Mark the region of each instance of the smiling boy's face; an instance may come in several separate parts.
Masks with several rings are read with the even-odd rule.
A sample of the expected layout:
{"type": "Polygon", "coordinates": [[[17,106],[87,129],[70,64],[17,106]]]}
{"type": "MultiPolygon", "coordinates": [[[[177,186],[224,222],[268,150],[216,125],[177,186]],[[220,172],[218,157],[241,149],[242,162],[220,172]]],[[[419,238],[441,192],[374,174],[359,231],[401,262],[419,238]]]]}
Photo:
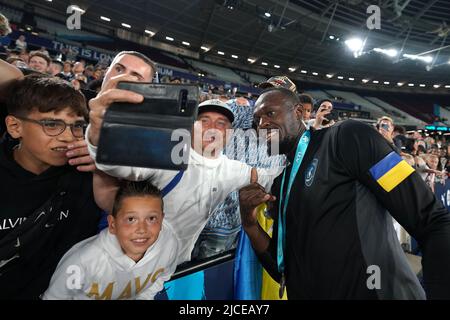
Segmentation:
{"type": "Polygon", "coordinates": [[[159,197],[151,196],[130,196],[122,199],[119,209],[115,217],[108,215],[109,232],[117,237],[119,243],[124,253],[136,262],[142,258],[147,250],[157,239],[162,226],[163,217],[162,202],[159,197]]]}
{"type": "MultiPolygon", "coordinates": [[[[67,164],[68,160],[66,155],[69,144],[82,139],[74,137],[69,126],[67,126],[65,131],[56,136],[50,136],[46,134],[40,124],[26,120],[22,120],[10,115],[7,120],[8,131],[13,138],[20,140],[20,145],[14,151],[14,159],[25,169],[36,174],[40,174],[52,166],[62,166],[67,164]]],[[[61,120],[68,124],[81,123],[85,122],[84,118],[78,115],[70,108],[66,108],[58,112],[53,111],[49,112],[41,112],[34,110],[28,114],[25,118],[38,121],[43,120],[61,120]]]]}

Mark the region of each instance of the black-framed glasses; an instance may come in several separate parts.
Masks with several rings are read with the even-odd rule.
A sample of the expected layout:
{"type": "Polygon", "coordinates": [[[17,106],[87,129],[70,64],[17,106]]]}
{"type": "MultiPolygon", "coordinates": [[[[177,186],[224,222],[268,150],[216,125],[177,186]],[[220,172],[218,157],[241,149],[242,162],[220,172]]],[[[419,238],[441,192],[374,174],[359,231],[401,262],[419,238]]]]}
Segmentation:
{"type": "Polygon", "coordinates": [[[35,123],[41,125],[43,130],[46,135],[53,137],[57,136],[61,134],[66,130],[67,126],[69,126],[74,137],[77,138],[83,138],[85,131],[87,127],[87,123],[84,121],[78,121],[72,124],[66,124],[63,120],[57,119],[49,119],[37,120],[23,117],[15,116],[17,118],[21,120],[30,122],[35,123]]]}

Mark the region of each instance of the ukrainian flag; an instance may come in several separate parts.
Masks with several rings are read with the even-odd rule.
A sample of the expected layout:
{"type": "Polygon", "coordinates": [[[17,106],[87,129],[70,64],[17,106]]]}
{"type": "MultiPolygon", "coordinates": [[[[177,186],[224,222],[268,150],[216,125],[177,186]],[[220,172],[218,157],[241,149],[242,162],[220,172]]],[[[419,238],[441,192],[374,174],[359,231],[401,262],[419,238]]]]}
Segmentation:
{"type": "MultiPolygon", "coordinates": [[[[235,260],[234,281],[234,298],[237,300],[280,300],[279,295],[279,291],[280,285],[274,280],[270,276],[262,267],[251,246],[251,242],[245,232],[242,229],[240,236],[239,244],[236,250],[235,260]]],[[[271,237],[272,231],[273,220],[268,218],[264,215],[267,205],[262,203],[257,209],[258,222],[265,231],[271,237]]],[[[286,290],[282,299],[287,300],[286,290]]]]}
{"type": "Polygon", "coordinates": [[[402,159],[400,155],[393,151],[380,161],[371,168],[370,172],[372,176],[385,191],[389,192],[397,186],[411,174],[414,170],[406,161],[402,159]]]}

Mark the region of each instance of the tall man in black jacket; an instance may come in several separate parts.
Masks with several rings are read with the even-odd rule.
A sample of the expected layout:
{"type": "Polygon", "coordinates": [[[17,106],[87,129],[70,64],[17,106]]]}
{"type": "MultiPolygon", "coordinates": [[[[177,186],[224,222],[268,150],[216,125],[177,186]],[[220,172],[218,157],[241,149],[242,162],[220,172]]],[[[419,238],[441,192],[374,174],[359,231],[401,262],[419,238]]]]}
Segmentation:
{"type": "Polygon", "coordinates": [[[271,130],[267,140],[279,140],[280,152],[286,154],[290,162],[285,173],[276,179],[272,189],[276,197],[266,192],[257,182],[257,176],[253,175],[253,183],[240,191],[240,200],[242,223],[262,264],[280,284],[280,292],[286,286],[289,299],[401,299],[450,298],[450,215],[413,169],[394,151],[392,146],[378,133],[366,124],[351,120],[344,121],[326,129],[307,132],[302,122],[302,107],[297,97],[288,90],[278,88],[265,91],[257,101],[254,114],[258,128],[271,130]],[[409,265],[396,237],[392,222],[392,216],[419,242],[423,253],[422,261],[426,295],[409,265]],[[272,239],[259,226],[256,219],[256,207],[266,201],[273,202],[271,211],[276,221],[272,239]]]}

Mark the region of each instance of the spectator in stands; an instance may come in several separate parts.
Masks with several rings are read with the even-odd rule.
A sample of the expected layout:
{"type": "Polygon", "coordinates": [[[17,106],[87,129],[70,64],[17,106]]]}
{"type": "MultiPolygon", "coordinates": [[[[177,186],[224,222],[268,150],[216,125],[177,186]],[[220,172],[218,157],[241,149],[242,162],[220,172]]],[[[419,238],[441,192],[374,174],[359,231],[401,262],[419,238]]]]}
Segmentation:
{"type": "Polygon", "coordinates": [[[72,80],[74,76],[72,72],[72,65],[70,61],[65,61],[63,66],[63,70],[60,74],[59,76],[63,79],[67,81],[71,81],[72,80]]]}
{"type": "Polygon", "coordinates": [[[428,150],[428,154],[429,153],[433,155],[438,156],[440,155],[440,150],[439,145],[434,143],[435,144],[432,144],[428,150]]]}
{"type": "Polygon", "coordinates": [[[405,133],[406,131],[404,127],[398,125],[394,125],[393,134],[392,134],[394,145],[401,150],[404,147],[406,139],[405,133]]]}
{"type": "Polygon", "coordinates": [[[27,48],[27,44],[26,39],[24,35],[20,35],[16,41],[15,44],[17,46],[14,48],[20,51],[28,49],[27,48]]]}
{"type": "Polygon", "coordinates": [[[3,140],[0,145],[0,201],[2,209],[0,213],[0,261],[0,299],[36,299],[46,289],[58,262],[68,249],[78,242],[96,234],[100,211],[94,200],[93,184],[96,179],[91,173],[95,168],[90,157],[86,157],[86,150],[83,135],[86,124],[87,109],[84,97],[65,82],[54,77],[32,75],[17,81],[10,87],[6,105],[8,112],[6,124],[10,137],[3,140]]]}
{"type": "Polygon", "coordinates": [[[94,75],[94,69],[93,65],[89,65],[85,67],[84,75],[85,75],[87,79],[87,80],[88,85],[91,81],[95,80],[94,75]]]}
{"type": "Polygon", "coordinates": [[[330,120],[326,117],[331,114],[333,109],[333,102],[328,99],[324,99],[319,102],[319,106],[316,113],[315,114],[314,122],[312,125],[313,128],[317,130],[329,127],[335,124],[335,120],[330,120]]]}
{"type": "Polygon", "coordinates": [[[63,64],[61,61],[57,60],[52,60],[52,61],[49,68],[49,72],[52,76],[56,76],[62,72],[63,70],[63,64]]]}
{"type": "Polygon", "coordinates": [[[75,62],[75,64],[73,66],[72,73],[75,75],[73,76],[82,75],[84,74],[85,65],[81,62],[75,62]]]}
{"type": "Polygon", "coordinates": [[[0,37],[5,37],[12,32],[8,19],[2,14],[0,12],[0,37]]]}
{"type": "Polygon", "coordinates": [[[311,95],[304,93],[299,95],[300,103],[302,104],[303,108],[303,120],[305,123],[309,123],[311,119],[311,114],[313,109],[314,101],[311,95]]]}
{"type": "Polygon", "coordinates": [[[380,117],[382,118],[377,119],[376,127],[378,131],[388,142],[394,146],[395,146],[397,152],[400,153],[401,149],[396,147],[394,144],[393,138],[394,124],[392,118],[386,116],[380,117]]]}
{"type": "Polygon", "coordinates": [[[147,181],[141,182],[129,182],[122,185],[116,196],[111,215],[108,216],[109,229],[104,229],[100,234],[75,245],[62,259],[52,278],[49,288],[43,295],[44,300],[80,300],[90,299],[95,300],[102,299],[109,300],[128,299],[151,300],[163,287],[165,281],[169,280],[176,268],[177,252],[177,241],[173,230],[164,217],[163,201],[161,191],[147,181]],[[80,285],[71,287],[67,285],[73,275],[67,271],[74,266],[78,268],[81,278],[77,280],[80,285]],[[128,289],[132,283],[132,289],[128,289]]]}
{"type": "Polygon", "coordinates": [[[30,60],[30,56],[29,52],[25,49],[20,52],[19,57],[20,58],[28,65],[30,60]]]}
{"type": "Polygon", "coordinates": [[[29,67],[34,70],[40,72],[44,74],[47,74],[51,61],[50,57],[41,53],[42,52],[35,51],[30,54],[30,58],[29,67]]]}
{"type": "Polygon", "coordinates": [[[93,77],[97,80],[102,80],[104,76],[104,73],[102,69],[100,68],[96,68],[94,72],[93,77]]]}

